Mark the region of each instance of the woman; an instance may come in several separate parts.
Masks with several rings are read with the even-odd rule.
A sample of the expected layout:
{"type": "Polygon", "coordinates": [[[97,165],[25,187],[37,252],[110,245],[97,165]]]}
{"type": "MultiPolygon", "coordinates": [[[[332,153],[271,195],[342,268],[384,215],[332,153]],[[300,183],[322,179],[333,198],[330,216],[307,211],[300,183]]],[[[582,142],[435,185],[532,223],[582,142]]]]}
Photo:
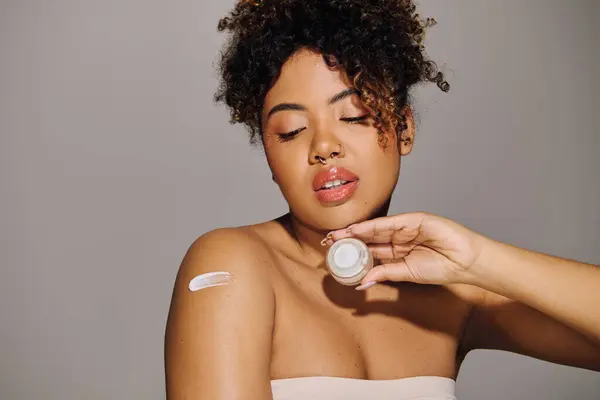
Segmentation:
{"type": "Polygon", "coordinates": [[[269,0],[241,3],[218,26],[234,33],[222,59],[222,85],[217,97],[230,107],[233,120],[247,125],[254,141],[262,143],[274,179],[289,205],[290,213],[275,220],[251,226],[215,230],[202,236],[190,248],[178,273],[166,334],[166,374],[169,399],[238,399],[371,398],[375,399],[448,398],[454,397],[454,380],[463,357],[473,348],[503,349],[567,365],[600,370],[600,317],[589,310],[600,309],[599,268],[517,249],[488,239],[446,219],[422,213],[386,216],[400,170],[401,158],[411,153],[416,132],[407,95],[412,85],[431,80],[446,92],[449,86],[423,53],[424,30],[432,21],[421,22],[410,0],[269,0]],[[357,289],[338,284],[325,272],[323,240],[326,236],[328,245],[344,237],[357,237],[368,243],[379,262],[357,289]],[[192,281],[220,272],[225,279],[217,287],[189,286],[192,281]]]}

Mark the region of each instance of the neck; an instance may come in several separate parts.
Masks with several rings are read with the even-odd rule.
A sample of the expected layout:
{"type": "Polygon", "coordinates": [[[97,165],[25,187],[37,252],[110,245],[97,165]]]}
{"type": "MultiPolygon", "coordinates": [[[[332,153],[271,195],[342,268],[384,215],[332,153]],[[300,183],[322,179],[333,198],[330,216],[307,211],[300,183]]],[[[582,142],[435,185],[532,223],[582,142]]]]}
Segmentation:
{"type": "MultiPolygon", "coordinates": [[[[318,267],[322,265],[327,252],[327,247],[322,246],[321,242],[329,232],[312,227],[305,224],[293,215],[291,212],[279,220],[297,243],[303,255],[303,259],[309,264],[318,267]]],[[[375,211],[367,220],[387,215],[389,209],[390,201],[389,199],[383,206],[375,211]]],[[[355,221],[353,223],[363,222],[361,221],[355,221]]]]}

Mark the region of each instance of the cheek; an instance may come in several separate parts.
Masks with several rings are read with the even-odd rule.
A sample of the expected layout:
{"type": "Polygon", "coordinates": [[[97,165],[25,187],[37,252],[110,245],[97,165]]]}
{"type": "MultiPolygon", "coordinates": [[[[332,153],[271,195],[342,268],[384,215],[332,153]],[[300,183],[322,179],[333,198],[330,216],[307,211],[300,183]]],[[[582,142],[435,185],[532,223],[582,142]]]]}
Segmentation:
{"type": "Polygon", "coordinates": [[[378,147],[380,151],[380,161],[381,167],[387,170],[389,174],[393,174],[399,169],[401,156],[399,152],[397,139],[395,134],[387,134],[383,142],[378,142],[378,147]]]}
{"type": "Polygon", "coordinates": [[[265,147],[267,161],[271,171],[277,182],[283,189],[291,184],[291,183],[296,182],[302,178],[305,169],[306,159],[301,157],[301,152],[286,148],[280,144],[273,146],[265,147]]]}
{"type": "Polygon", "coordinates": [[[382,139],[375,133],[369,137],[366,137],[358,143],[355,149],[360,155],[360,159],[369,160],[369,165],[376,167],[393,167],[399,163],[400,158],[395,137],[387,135],[382,139]]]}
{"type": "Polygon", "coordinates": [[[370,177],[371,189],[380,188],[386,190],[395,185],[398,177],[400,165],[400,156],[395,145],[393,145],[390,139],[387,146],[383,147],[378,143],[373,143],[369,146],[364,146],[361,152],[361,167],[366,174],[370,177]]]}
{"type": "Polygon", "coordinates": [[[385,148],[381,150],[382,154],[381,159],[382,168],[387,171],[389,175],[396,175],[399,170],[401,159],[397,146],[395,142],[390,140],[385,148]]]}

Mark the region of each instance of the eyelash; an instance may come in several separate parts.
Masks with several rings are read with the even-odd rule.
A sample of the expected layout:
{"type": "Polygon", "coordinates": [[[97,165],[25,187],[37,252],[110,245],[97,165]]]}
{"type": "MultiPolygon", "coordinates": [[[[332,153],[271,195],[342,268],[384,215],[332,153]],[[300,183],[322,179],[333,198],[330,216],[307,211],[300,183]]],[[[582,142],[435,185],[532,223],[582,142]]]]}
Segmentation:
{"type": "Polygon", "coordinates": [[[358,124],[356,123],[364,124],[370,117],[369,113],[364,115],[359,117],[357,117],[341,118],[342,121],[347,122],[351,124],[358,124]]]}
{"type": "MultiPolygon", "coordinates": [[[[281,133],[277,135],[279,142],[286,142],[291,140],[304,130],[307,129],[304,127],[287,133],[281,133]]],[[[340,120],[346,122],[350,124],[366,124],[366,122],[370,116],[369,114],[365,114],[365,115],[358,117],[341,118],[340,120]]]]}
{"type": "Polygon", "coordinates": [[[286,142],[291,140],[304,130],[307,129],[305,127],[301,128],[300,128],[288,133],[282,133],[277,135],[278,137],[279,142],[286,142]]]}

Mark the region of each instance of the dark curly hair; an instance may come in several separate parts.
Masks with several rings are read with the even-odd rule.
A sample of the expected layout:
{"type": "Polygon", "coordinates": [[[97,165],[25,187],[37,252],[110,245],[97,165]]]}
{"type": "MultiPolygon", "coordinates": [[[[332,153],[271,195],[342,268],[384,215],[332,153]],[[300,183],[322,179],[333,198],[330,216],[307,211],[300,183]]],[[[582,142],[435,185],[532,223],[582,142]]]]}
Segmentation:
{"type": "Polygon", "coordinates": [[[436,23],[431,17],[422,21],[412,0],[240,0],[230,13],[219,22],[218,30],[232,32],[221,56],[220,63],[221,82],[214,100],[226,104],[231,111],[231,123],[244,123],[248,128],[253,144],[261,132],[261,114],[266,95],[278,77],[283,64],[299,49],[309,49],[323,55],[325,61],[331,68],[340,68],[360,94],[362,102],[372,113],[374,124],[383,139],[383,132],[390,129],[399,134],[406,126],[403,110],[408,103],[408,90],[418,82],[434,82],[446,93],[450,88],[434,62],[426,59],[423,43],[426,29],[436,23]]]}

